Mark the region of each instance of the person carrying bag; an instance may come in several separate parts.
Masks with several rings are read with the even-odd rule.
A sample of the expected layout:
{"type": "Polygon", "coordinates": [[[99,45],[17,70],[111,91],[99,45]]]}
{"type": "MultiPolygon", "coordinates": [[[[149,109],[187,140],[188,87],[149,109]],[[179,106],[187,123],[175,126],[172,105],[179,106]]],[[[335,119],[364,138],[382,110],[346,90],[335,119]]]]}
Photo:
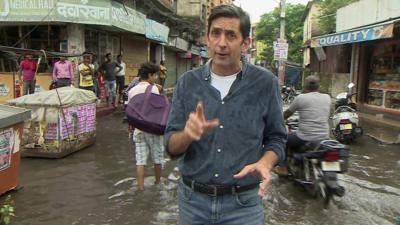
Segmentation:
{"type": "Polygon", "coordinates": [[[125,111],[129,124],[135,128],[133,135],[133,140],[135,144],[135,151],[137,170],[137,177],[138,185],[140,190],[144,190],[144,167],[147,163],[148,154],[151,153],[154,165],[155,175],[156,179],[155,184],[160,183],[161,175],[161,165],[164,159],[163,156],[164,149],[163,140],[163,136],[170,109],[170,104],[167,98],[164,94],[160,94],[160,91],[155,84],[159,68],[156,64],[150,63],[144,63],[139,70],[140,82],[128,91],[128,104],[125,111]]]}

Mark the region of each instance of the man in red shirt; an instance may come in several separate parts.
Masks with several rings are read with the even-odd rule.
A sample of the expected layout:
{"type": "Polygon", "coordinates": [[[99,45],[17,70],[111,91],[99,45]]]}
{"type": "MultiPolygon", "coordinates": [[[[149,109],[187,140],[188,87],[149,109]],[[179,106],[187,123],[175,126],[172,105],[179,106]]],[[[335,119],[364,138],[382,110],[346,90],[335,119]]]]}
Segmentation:
{"type": "Polygon", "coordinates": [[[36,66],[36,61],[33,60],[31,54],[26,54],[24,59],[20,63],[20,70],[22,78],[23,84],[23,95],[32,94],[34,93],[35,89],[36,77],[35,79],[36,70],[37,64],[36,66]]]}

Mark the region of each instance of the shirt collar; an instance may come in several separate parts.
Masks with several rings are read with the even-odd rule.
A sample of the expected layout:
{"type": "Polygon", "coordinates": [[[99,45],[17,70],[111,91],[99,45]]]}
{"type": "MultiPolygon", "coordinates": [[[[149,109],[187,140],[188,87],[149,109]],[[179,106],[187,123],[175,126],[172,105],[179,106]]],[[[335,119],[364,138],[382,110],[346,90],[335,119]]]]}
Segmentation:
{"type": "MultiPolygon", "coordinates": [[[[202,79],[206,81],[210,81],[211,79],[211,69],[212,59],[209,59],[206,63],[204,67],[203,68],[202,79]]],[[[247,62],[247,61],[242,59],[241,61],[242,63],[242,67],[241,71],[237,74],[237,78],[241,80],[242,79],[246,76],[246,72],[248,67],[247,62]]]]}

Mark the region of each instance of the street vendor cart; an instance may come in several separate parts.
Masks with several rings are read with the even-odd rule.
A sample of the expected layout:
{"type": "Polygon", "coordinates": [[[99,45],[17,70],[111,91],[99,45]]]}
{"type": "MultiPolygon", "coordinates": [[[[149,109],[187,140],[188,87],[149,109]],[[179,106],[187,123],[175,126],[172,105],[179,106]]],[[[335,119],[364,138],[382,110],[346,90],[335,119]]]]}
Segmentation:
{"type": "Polygon", "coordinates": [[[94,144],[96,136],[96,103],[97,99],[94,92],[71,87],[55,88],[49,91],[44,91],[10,100],[6,103],[12,105],[32,110],[32,117],[30,122],[25,123],[22,141],[22,149],[21,153],[22,157],[31,157],[60,158],[94,144]]]}

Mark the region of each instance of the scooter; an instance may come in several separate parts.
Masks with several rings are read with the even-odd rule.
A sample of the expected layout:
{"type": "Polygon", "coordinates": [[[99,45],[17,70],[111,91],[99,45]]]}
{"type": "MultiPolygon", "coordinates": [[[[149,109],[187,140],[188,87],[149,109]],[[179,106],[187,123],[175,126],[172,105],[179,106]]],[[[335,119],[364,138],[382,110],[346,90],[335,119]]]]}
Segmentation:
{"type": "MultiPolygon", "coordinates": [[[[322,200],[324,209],[329,207],[330,202],[335,196],[342,197],[345,195],[345,188],[338,183],[337,173],[347,173],[349,162],[349,150],[347,146],[342,144],[335,140],[325,140],[321,141],[309,141],[294,152],[293,150],[289,151],[287,158],[289,174],[294,181],[299,184],[312,196],[322,200]]],[[[297,129],[297,121],[290,121],[287,123],[289,132],[297,129]]]]}
{"type": "Polygon", "coordinates": [[[290,104],[294,99],[297,94],[297,93],[294,87],[292,86],[282,86],[281,93],[283,102],[286,104],[290,104]]]}
{"type": "Polygon", "coordinates": [[[363,132],[362,128],[359,124],[359,118],[357,112],[357,107],[355,103],[351,101],[352,96],[357,93],[351,93],[351,90],[354,86],[353,82],[348,85],[349,90],[348,93],[344,92],[338,94],[336,98],[335,108],[335,112],[333,113],[332,120],[333,127],[332,132],[336,139],[340,142],[345,144],[349,144],[355,141],[358,137],[362,136],[363,132]]]}

